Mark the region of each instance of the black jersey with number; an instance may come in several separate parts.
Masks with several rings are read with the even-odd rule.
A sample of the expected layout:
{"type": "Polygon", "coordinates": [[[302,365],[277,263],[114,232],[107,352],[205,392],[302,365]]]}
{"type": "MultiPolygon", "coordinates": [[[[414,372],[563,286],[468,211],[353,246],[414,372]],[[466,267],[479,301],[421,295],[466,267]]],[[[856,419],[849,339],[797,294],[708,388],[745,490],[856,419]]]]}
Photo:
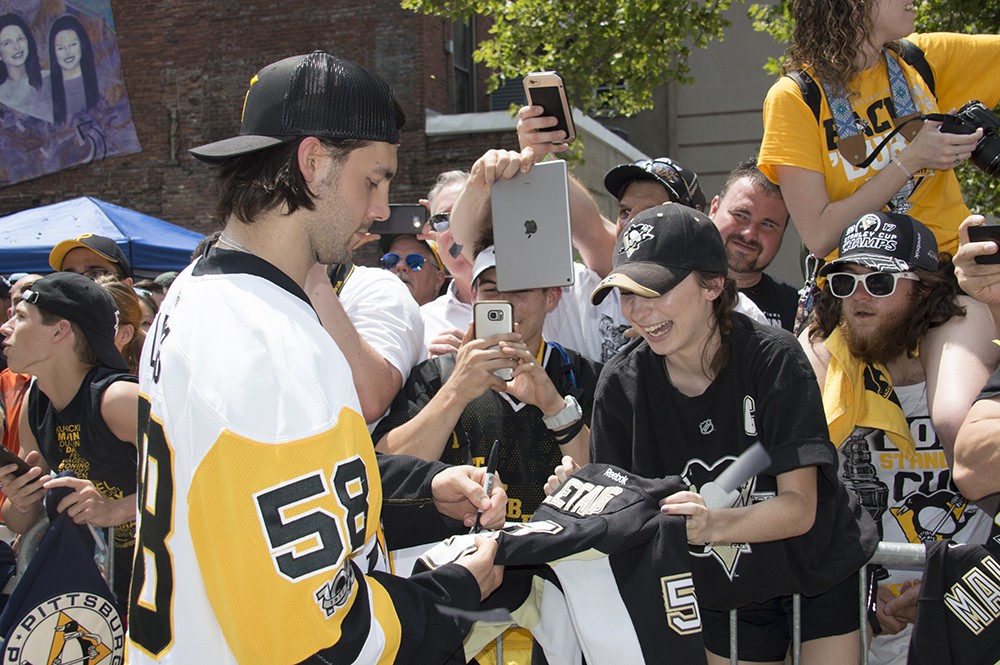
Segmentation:
{"type": "Polygon", "coordinates": [[[726,609],[796,592],[811,596],[825,591],[859,569],[869,559],[878,541],[874,524],[847,493],[839,480],[837,454],[829,439],[817,380],[799,344],[787,331],[754,322],[736,313],[732,331],[726,338],[730,360],[701,396],[689,397],[678,391],[670,381],[663,358],[654,353],[644,340],[631,345],[607,365],[599,380],[592,429],[594,461],[616,465],[647,477],[681,475],[694,490],[714,479],[741,453],[759,439],[773,460],[769,469],[743,484],[734,508],[772,499],[777,493],[776,475],[804,467],[817,466],[817,512],[813,527],[803,535],[776,542],[692,546],[692,565],[701,605],[714,609],[726,609]]]}
{"type": "MultiPolygon", "coordinates": [[[[101,410],[101,400],[107,388],[117,381],[137,382],[136,376],[100,366],[91,369],[85,376],[77,393],[64,409],[57,411],[44,393],[39,390],[37,382],[32,385],[27,397],[29,426],[43,456],[53,473],[72,471],[78,478],[90,480],[105,499],[119,499],[137,492],[137,449],[135,443],[119,440],[106,425],[101,410]]],[[[127,601],[135,536],[135,521],[115,526],[115,550],[114,591],[123,607],[127,601]]]]}
{"type": "Polygon", "coordinates": [[[915,665],[991,665],[1000,661],[1000,549],[995,545],[979,546],[940,540],[926,543],[927,555],[921,587],[916,621],[910,643],[908,664],[915,665]]]}
{"type": "MultiPolygon", "coordinates": [[[[685,521],[681,517],[661,515],[658,501],[685,488],[679,477],[647,479],[608,465],[588,464],[544,500],[528,524],[510,523],[502,530],[488,535],[498,540],[496,563],[506,565],[502,586],[484,601],[484,608],[510,609],[516,622],[532,631],[551,663],[579,663],[579,651],[588,663],[680,663],[694,665],[705,662],[701,618],[687,550],[685,521]]],[[[435,547],[421,559],[422,567],[433,569],[453,560],[472,545],[474,536],[462,535],[435,547]]],[[[477,625],[466,642],[466,656],[471,656],[507,624],[477,625]]]]}
{"type": "MultiPolygon", "coordinates": [[[[553,435],[542,420],[542,412],[536,407],[519,401],[511,395],[488,390],[465,407],[440,458],[445,463],[484,466],[494,440],[500,440],[497,469],[508,494],[508,521],[527,521],[544,498],[543,486],[563,455],[553,435]]],[[[395,399],[388,414],[378,424],[372,437],[376,442],[393,429],[409,421],[430,402],[450,376],[455,361],[452,355],[425,361],[413,369],[405,385],[395,399]]],[[[546,343],[543,367],[559,393],[574,396],[582,406],[585,423],[590,423],[594,392],[601,365],[580,355],[575,351],[546,343]]]]}

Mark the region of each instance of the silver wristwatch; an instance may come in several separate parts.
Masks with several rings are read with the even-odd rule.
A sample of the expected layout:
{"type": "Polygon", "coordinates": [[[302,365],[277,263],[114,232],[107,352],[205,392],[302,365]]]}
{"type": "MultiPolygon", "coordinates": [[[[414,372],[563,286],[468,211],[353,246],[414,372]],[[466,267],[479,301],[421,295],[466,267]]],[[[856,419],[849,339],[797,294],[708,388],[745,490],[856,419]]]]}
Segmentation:
{"type": "Polygon", "coordinates": [[[552,416],[543,416],[542,419],[546,427],[552,431],[557,431],[565,428],[583,418],[583,412],[582,408],[576,399],[571,394],[564,397],[565,407],[558,413],[552,416]]]}

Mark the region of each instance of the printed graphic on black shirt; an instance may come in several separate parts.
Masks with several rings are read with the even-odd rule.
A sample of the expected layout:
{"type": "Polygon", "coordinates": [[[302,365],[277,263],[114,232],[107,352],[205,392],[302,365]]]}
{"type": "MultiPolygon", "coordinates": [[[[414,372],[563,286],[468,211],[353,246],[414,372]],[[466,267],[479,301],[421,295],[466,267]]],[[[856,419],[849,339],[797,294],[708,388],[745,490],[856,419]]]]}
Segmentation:
{"type": "MultiPolygon", "coordinates": [[[[752,553],[752,546],[747,543],[712,543],[705,545],[690,545],[691,555],[704,558],[711,557],[717,561],[731,581],[737,574],[737,568],[741,555],[752,553]]],[[[694,459],[688,462],[682,474],[682,479],[689,487],[691,491],[696,492],[707,483],[716,479],[735,460],[737,456],[726,456],[710,465],[702,460],[694,459]]],[[[751,506],[774,496],[772,492],[756,492],[757,480],[755,476],[745,482],[740,488],[738,496],[730,508],[751,506]]]]}

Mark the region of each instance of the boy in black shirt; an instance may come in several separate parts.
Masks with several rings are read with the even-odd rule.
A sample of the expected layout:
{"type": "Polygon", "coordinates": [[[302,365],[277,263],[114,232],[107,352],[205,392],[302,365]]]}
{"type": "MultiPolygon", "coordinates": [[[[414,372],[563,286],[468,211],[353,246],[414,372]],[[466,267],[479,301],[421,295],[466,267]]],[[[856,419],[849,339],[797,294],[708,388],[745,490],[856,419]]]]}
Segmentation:
{"type": "Polygon", "coordinates": [[[127,601],[134,542],[137,477],[136,443],[138,384],[113,342],[119,318],[113,299],[103,287],[80,274],[64,272],[45,277],[26,290],[11,319],[0,328],[10,369],[36,376],[19,423],[21,455],[33,467],[20,477],[13,476],[15,465],[0,466],[0,482],[7,497],[2,508],[4,520],[14,532],[25,532],[39,516],[47,489],[69,486],[74,491],[57,506],[58,512],[67,512],[76,523],[100,527],[115,527],[115,553],[114,590],[121,604],[127,601]],[[71,469],[77,477],[52,478],[56,473],[71,469]]]}

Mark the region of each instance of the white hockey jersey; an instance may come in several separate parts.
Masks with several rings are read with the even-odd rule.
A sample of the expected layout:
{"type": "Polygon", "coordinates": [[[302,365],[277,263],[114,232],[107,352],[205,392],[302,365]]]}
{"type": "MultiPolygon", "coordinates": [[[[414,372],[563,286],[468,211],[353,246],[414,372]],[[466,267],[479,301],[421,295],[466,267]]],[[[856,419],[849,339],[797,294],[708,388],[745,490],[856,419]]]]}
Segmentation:
{"type": "Polygon", "coordinates": [[[155,321],[142,355],[140,418],[141,445],[138,540],[129,616],[128,663],[295,663],[321,655],[327,663],[440,662],[460,644],[463,633],[454,621],[437,618],[435,604],[477,607],[480,592],[469,572],[458,568],[432,580],[404,580],[388,574],[381,525],[383,491],[377,459],[362,416],[347,360],[322,327],[301,288],[273,266],[250,254],[213,250],[178,277],[155,321]]]}

